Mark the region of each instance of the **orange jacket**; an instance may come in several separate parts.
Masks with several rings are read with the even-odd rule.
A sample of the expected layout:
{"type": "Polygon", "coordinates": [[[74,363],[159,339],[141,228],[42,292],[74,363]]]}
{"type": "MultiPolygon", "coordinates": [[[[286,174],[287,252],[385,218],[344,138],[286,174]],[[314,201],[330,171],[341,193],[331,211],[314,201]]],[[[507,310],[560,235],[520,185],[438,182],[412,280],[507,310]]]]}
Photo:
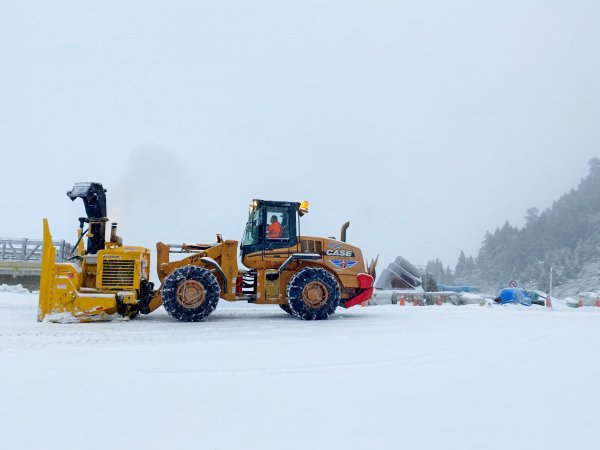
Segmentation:
{"type": "Polygon", "coordinates": [[[282,227],[280,223],[278,222],[274,222],[268,225],[268,238],[281,238],[282,236],[282,227]]]}

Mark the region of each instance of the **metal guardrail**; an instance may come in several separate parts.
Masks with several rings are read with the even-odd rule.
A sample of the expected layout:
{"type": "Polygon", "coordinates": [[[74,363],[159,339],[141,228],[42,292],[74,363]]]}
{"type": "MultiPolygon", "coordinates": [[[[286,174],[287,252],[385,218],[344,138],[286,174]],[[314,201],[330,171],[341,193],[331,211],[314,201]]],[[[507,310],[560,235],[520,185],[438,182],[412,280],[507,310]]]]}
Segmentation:
{"type": "Polygon", "coordinates": [[[438,292],[418,292],[407,290],[378,290],[376,289],[371,300],[368,301],[368,305],[397,304],[402,304],[420,306],[439,305],[446,303],[456,305],[472,304],[476,303],[480,304],[485,301],[485,296],[481,294],[476,294],[464,292],[459,293],[455,292],[442,291],[438,292]]]}
{"type": "MultiPolygon", "coordinates": [[[[37,262],[41,261],[42,245],[43,241],[39,240],[23,238],[23,239],[0,238],[0,261],[23,261],[37,262]]],[[[72,245],[63,240],[61,241],[53,241],[56,251],[56,262],[65,262],[71,253],[72,245]]]]}

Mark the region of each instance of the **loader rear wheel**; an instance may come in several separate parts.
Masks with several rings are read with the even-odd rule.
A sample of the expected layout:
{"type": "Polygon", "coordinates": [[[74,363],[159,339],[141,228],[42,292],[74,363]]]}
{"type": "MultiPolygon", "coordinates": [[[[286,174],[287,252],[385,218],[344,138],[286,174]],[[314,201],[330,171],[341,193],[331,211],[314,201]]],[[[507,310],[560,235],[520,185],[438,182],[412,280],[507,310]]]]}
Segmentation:
{"type": "Polygon", "coordinates": [[[288,286],[287,291],[288,304],[293,315],[304,320],[321,320],[326,319],[334,313],[340,301],[340,287],[338,282],[332,274],[323,269],[310,267],[302,270],[293,276],[288,286]]]}
{"type": "Polygon", "coordinates": [[[189,322],[194,322],[201,321],[213,312],[217,305],[220,294],[220,287],[216,278],[209,270],[202,267],[194,266],[190,265],[177,269],[167,277],[163,284],[161,293],[164,308],[170,316],[180,321],[189,322]]]}

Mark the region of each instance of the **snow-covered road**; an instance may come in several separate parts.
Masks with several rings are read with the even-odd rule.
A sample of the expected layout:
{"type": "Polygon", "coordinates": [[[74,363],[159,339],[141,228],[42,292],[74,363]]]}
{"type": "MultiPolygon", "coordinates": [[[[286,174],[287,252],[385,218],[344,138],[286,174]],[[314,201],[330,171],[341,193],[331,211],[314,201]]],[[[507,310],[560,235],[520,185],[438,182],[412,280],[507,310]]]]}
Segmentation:
{"type": "Polygon", "coordinates": [[[221,304],[206,322],[189,324],[172,321],[163,310],[132,321],[65,325],[35,322],[36,295],[0,292],[0,446],[5,449],[255,449],[259,450],[310,449],[478,449],[597,450],[600,446],[600,308],[562,309],[464,306],[420,307],[380,306],[339,311],[330,321],[305,322],[289,317],[277,307],[221,304]]]}

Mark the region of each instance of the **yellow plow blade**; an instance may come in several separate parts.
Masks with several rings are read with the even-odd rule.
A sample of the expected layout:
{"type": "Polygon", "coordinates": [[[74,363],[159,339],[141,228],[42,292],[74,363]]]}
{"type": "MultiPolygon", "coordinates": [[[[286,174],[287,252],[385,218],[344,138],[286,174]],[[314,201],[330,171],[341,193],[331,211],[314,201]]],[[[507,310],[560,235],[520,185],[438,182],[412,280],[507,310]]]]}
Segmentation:
{"type": "Polygon", "coordinates": [[[40,285],[38,309],[38,321],[42,321],[52,310],[54,303],[52,295],[52,282],[55,276],[55,270],[56,266],[55,259],[56,250],[52,242],[52,237],[50,233],[48,222],[45,217],[43,220],[43,235],[42,258],[42,268],[41,272],[40,285]]]}

